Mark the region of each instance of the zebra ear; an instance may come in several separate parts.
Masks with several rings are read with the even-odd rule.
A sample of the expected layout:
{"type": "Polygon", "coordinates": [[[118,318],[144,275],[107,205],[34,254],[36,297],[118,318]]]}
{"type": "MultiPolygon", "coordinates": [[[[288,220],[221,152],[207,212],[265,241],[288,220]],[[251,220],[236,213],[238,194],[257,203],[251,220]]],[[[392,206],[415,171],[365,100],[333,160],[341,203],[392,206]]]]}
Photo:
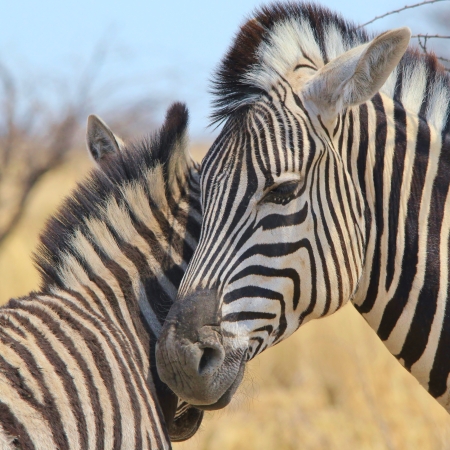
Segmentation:
{"type": "Polygon", "coordinates": [[[89,115],[87,123],[87,130],[86,137],[88,152],[92,158],[99,166],[111,156],[119,152],[124,148],[124,144],[122,140],[113,134],[109,127],[97,116],[93,115],[89,115]]]}
{"type": "Polygon", "coordinates": [[[404,27],[383,33],[370,42],[354,48],[339,56],[320,69],[316,75],[305,85],[303,93],[305,100],[312,102],[324,123],[334,121],[337,115],[346,108],[367,101],[378,92],[402,57],[407,48],[411,35],[410,28],[404,27]]]}
{"type": "Polygon", "coordinates": [[[163,131],[172,141],[171,149],[168,155],[167,165],[168,183],[171,188],[175,188],[177,179],[183,182],[188,175],[190,168],[196,164],[189,153],[188,146],[187,126],[188,124],[188,111],[186,105],[182,103],[175,103],[167,110],[165,122],[163,126],[163,131]]]}

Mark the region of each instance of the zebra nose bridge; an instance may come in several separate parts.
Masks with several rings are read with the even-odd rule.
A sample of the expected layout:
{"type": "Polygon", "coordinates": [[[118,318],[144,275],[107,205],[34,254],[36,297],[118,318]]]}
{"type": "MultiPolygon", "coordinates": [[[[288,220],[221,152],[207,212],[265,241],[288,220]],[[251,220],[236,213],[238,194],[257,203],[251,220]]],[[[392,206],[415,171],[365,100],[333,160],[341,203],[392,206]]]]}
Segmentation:
{"type": "Polygon", "coordinates": [[[183,299],[184,302],[187,299],[200,299],[209,295],[216,297],[216,293],[215,290],[208,281],[210,280],[210,266],[204,263],[205,258],[201,240],[200,241],[183,277],[178,290],[178,299],[183,299]]]}
{"type": "Polygon", "coordinates": [[[179,325],[179,331],[191,339],[199,339],[199,332],[203,326],[210,325],[218,325],[218,299],[217,290],[203,289],[192,292],[184,297],[179,299],[176,303],[175,315],[179,325]]]}

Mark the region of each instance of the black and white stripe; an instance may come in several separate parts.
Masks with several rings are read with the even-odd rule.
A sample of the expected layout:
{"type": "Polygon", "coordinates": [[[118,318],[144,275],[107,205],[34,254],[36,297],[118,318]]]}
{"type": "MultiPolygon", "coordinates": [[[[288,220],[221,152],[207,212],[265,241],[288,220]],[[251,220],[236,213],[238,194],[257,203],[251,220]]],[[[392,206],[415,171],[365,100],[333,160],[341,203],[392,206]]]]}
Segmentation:
{"type": "MultiPolygon", "coordinates": [[[[434,57],[410,49],[404,54],[410,34],[406,29],[393,30],[372,40],[366,33],[327,10],[313,5],[290,3],[263,8],[242,27],[220,68],[215,82],[217,98],[214,121],[226,121],[221,134],[204,159],[201,184],[204,221],[199,244],[179,289],[180,305],[186,298],[193,305],[208,293],[217,306],[217,327],[223,335],[223,348],[241,348],[249,360],[268,347],[280,342],[309,320],[331,314],[351,300],[395,356],[445,408],[450,409],[450,300],[449,276],[450,270],[450,122],[448,116],[450,100],[450,79],[434,57]]],[[[187,394],[174,381],[170,386],[180,395],[195,401],[194,387],[187,394]]],[[[199,382],[195,388],[205,397],[206,387],[199,382]]]]}
{"type": "Polygon", "coordinates": [[[203,413],[181,401],[159,380],[154,363],[155,343],[165,317],[173,301],[184,271],[196,245],[200,229],[199,178],[198,166],[190,160],[186,147],[187,110],[184,105],[176,104],[169,109],[164,126],[153,138],[124,147],[97,118],[90,117],[90,150],[100,167],[78,186],[46,228],[36,258],[37,265],[42,275],[42,289],[23,298],[10,300],[0,311],[0,449],[170,449],[170,440],[186,440],[198,429],[203,413]]]}

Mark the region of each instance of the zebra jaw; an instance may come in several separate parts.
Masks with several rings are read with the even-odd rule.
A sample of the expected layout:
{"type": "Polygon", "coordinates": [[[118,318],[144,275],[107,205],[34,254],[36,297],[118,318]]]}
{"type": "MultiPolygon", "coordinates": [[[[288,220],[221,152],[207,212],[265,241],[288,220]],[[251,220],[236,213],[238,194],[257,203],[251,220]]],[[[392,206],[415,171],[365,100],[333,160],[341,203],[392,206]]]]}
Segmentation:
{"type": "Polygon", "coordinates": [[[234,337],[223,331],[217,323],[218,310],[215,291],[201,291],[190,295],[184,299],[175,303],[171,309],[163,327],[156,349],[156,361],[159,377],[181,398],[199,409],[208,410],[221,409],[229,403],[237,389],[243,379],[248,350],[246,345],[237,346],[234,337]],[[183,360],[181,365],[176,363],[183,360]]]}

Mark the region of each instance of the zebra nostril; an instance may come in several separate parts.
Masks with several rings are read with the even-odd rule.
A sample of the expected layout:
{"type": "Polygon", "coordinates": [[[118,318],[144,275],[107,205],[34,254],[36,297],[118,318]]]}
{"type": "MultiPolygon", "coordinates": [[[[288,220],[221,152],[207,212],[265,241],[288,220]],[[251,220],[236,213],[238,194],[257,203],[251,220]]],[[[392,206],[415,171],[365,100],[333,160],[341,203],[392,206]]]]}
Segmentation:
{"type": "Polygon", "coordinates": [[[215,347],[211,347],[201,347],[202,352],[203,352],[198,365],[198,374],[202,376],[205,375],[212,375],[222,364],[224,360],[224,352],[223,348],[214,346],[215,347]]]}

